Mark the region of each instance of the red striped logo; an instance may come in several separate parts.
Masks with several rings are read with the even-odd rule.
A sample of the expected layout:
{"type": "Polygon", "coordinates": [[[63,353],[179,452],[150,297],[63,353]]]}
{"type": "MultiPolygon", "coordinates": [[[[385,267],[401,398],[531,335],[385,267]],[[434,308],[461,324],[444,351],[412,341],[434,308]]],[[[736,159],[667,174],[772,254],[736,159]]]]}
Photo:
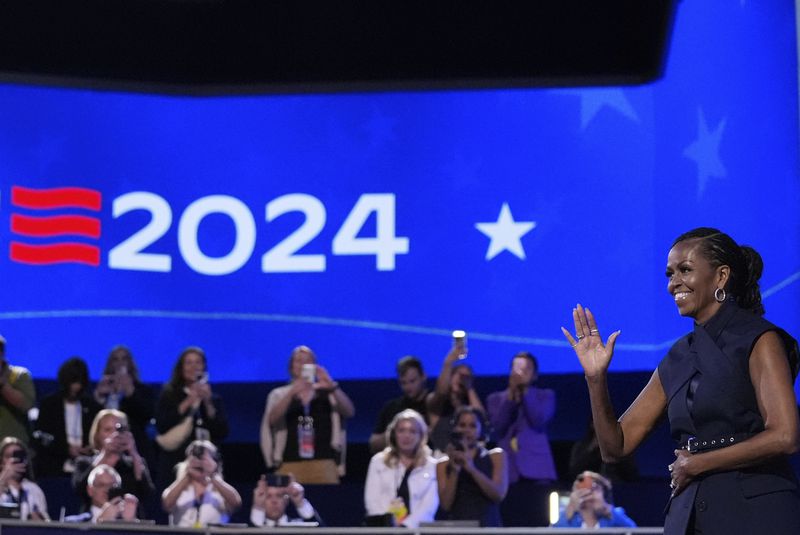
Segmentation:
{"type": "Polygon", "coordinates": [[[99,191],[90,189],[71,187],[44,189],[34,189],[17,186],[11,186],[11,204],[18,208],[35,211],[34,214],[12,213],[10,227],[13,234],[30,238],[45,239],[46,243],[25,243],[17,240],[10,243],[10,259],[16,262],[37,265],[46,265],[66,263],[78,263],[99,267],[100,259],[100,249],[96,245],[71,241],[60,241],[56,238],[64,236],[74,236],[95,240],[99,239],[101,232],[100,218],[79,214],[39,214],[44,211],[82,209],[99,213],[101,206],[102,196],[99,191]]]}
{"type": "Polygon", "coordinates": [[[40,190],[26,188],[18,186],[12,186],[11,203],[16,206],[23,208],[36,209],[82,208],[94,211],[99,211],[101,206],[101,193],[96,190],[74,187],[56,188],[40,190]]]}

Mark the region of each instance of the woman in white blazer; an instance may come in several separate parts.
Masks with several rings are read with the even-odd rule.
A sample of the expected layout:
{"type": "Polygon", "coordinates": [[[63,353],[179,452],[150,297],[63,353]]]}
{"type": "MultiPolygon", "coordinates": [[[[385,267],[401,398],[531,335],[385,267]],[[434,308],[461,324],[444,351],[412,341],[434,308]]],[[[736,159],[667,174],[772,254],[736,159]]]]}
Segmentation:
{"type": "Polygon", "coordinates": [[[388,447],[373,456],[369,466],[365,487],[365,506],[367,515],[379,515],[389,513],[394,515],[396,524],[416,529],[420,522],[432,521],[439,505],[438,491],[436,477],[436,464],[427,445],[428,436],[426,423],[419,413],[411,409],[406,409],[396,415],[386,430],[388,447]]]}

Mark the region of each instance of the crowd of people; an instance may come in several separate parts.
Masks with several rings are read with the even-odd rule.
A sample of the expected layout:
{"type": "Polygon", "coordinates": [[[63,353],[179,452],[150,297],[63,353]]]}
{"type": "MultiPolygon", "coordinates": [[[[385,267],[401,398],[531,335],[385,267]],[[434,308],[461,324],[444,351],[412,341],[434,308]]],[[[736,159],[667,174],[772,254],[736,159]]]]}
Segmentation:
{"type": "MultiPolygon", "coordinates": [[[[584,368],[593,409],[588,433],[572,450],[576,479],[554,527],[628,527],[636,525],[612,499],[612,479],[636,477],[630,454],[666,412],[679,448],[670,469],[673,491],[666,523],[670,533],[714,533],[711,517],[694,500],[741,506],[741,522],[748,522],[751,503],[731,494],[732,481],[753,486],[749,499],[768,494],[777,534],[800,520],[800,497],[786,457],[798,448],[800,433],[792,385],[798,366],[797,343],[787,333],[763,320],[757,283],[761,270],[758,254],[713,229],[698,229],[677,239],[670,252],[667,266],[668,286],[681,314],[695,319],[695,332],[677,342],[638,399],[619,420],[613,414],[606,386],[606,375],[619,331],[602,341],[593,314],[579,305],[573,311],[575,333],[562,329],[584,368]],[[735,390],[736,398],[720,390],[724,384],[735,390]]],[[[58,370],[59,391],[39,401],[36,421],[28,422],[37,398],[29,371],[6,360],[6,341],[0,335],[0,491],[17,518],[48,521],[46,497],[32,475],[68,476],[83,505],[81,512],[64,518],[69,521],[134,521],[145,517],[142,501],[157,491],[171,524],[191,528],[226,523],[243,502],[239,492],[225,480],[219,446],[230,431],[224,403],[208,381],[206,354],[198,346],[182,350],[158,399],[141,380],[131,351],[122,345],[112,349],[101,378],[92,389],[87,364],[77,356],[66,360],[58,370]],[[156,438],[151,442],[146,428],[154,419],[156,438]]],[[[410,527],[437,520],[467,521],[482,526],[502,526],[500,505],[509,495],[541,505],[558,480],[546,430],[557,409],[554,391],[536,386],[540,368],[534,355],[523,350],[511,358],[507,387],[480,400],[463,337],[456,337],[431,391],[420,359],[409,355],[398,360],[396,371],[402,395],[384,403],[368,443],[372,453],[364,493],[365,522],[410,527]]],[[[256,526],[324,523],[305,495],[304,485],[337,485],[344,470],[347,443],[345,422],[356,413],[352,400],[307,346],[298,346],[290,353],[288,383],[268,393],[260,428],[260,447],[268,473],[255,480],[249,521],[256,526]]],[[[542,507],[532,506],[524,525],[547,526],[542,507]]]]}
{"type": "MultiPolygon", "coordinates": [[[[72,522],[146,519],[143,503],[157,491],[171,523],[182,527],[225,523],[243,502],[237,490],[224,480],[219,446],[230,431],[224,403],[208,381],[206,356],[199,346],[182,350],[159,397],[141,381],[132,352],[122,345],[112,348],[101,378],[92,386],[87,362],[77,356],[64,361],[57,372],[58,390],[38,402],[38,418],[28,423],[28,413],[36,404],[33,382],[27,369],[9,364],[5,357],[5,340],[0,337],[0,355],[10,378],[0,403],[0,428],[5,429],[8,455],[21,450],[21,462],[11,457],[0,477],[0,483],[20,505],[20,518],[47,519],[46,498],[32,478],[32,472],[45,477],[70,477],[82,511],[64,518],[72,522]],[[146,431],[151,422],[155,423],[154,441],[146,431]]],[[[501,526],[500,506],[511,485],[525,479],[549,487],[557,479],[545,429],[555,410],[554,391],[535,387],[539,366],[532,353],[522,352],[512,358],[508,388],[488,396],[486,409],[474,387],[474,373],[465,358],[469,349],[458,339],[446,355],[434,389],[429,392],[424,367],[417,357],[405,356],[397,362],[397,375],[402,395],[384,403],[369,442],[373,454],[365,482],[364,505],[368,518],[382,518],[386,525],[416,526],[439,519],[464,520],[485,526],[501,526]]],[[[289,383],[268,392],[260,430],[260,447],[269,473],[255,483],[250,521],[257,526],[323,521],[304,495],[304,485],[337,484],[343,474],[346,449],[346,421],[355,414],[354,403],[307,346],[297,346],[288,358],[289,383]]]]}

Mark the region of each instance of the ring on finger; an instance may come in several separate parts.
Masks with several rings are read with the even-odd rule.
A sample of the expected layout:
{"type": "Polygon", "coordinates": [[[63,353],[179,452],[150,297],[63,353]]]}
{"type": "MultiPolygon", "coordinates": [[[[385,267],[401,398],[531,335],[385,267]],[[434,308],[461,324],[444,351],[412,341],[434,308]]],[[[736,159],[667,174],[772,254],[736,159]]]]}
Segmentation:
{"type": "Polygon", "coordinates": [[[590,330],[590,336],[596,335],[599,334],[599,330],[595,328],[590,330]]]}
{"type": "Polygon", "coordinates": [[[674,480],[671,480],[670,484],[670,488],[674,490],[676,488],[676,484],[674,480]]]}
{"type": "Polygon", "coordinates": [[[578,334],[580,335],[577,335],[577,340],[579,340],[579,341],[584,338],[585,338],[586,335],[582,334],[578,334]]]}
{"type": "Polygon", "coordinates": [[[668,470],[671,474],[673,471],[673,464],[669,464],[671,465],[668,465],[668,470]]]}
{"type": "Polygon", "coordinates": [[[573,348],[576,348],[578,345],[578,343],[575,343],[571,344],[572,349],[573,348]]]}

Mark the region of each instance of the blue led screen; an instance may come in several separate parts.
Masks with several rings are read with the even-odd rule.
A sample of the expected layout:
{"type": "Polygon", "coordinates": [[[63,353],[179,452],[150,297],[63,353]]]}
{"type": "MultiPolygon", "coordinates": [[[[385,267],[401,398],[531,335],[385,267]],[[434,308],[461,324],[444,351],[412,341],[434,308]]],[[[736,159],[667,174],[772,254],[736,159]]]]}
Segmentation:
{"type": "Polygon", "coordinates": [[[165,381],[181,348],[197,344],[207,351],[212,381],[282,380],[291,348],[302,343],[313,347],[335,378],[390,377],[399,356],[417,354],[434,375],[448,347],[451,329],[467,330],[471,362],[478,374],[505,374],[511,355],[526,348],[539,357],[543,374],[580,371],[558,328],[571,323],[571,309],[578,301],[593,308],[605,334],[622,329],[612,370],[652,370],[673,340],[692,328],[666,293],[665,257],[673,237],[695,226],[716,226],[762,252],[766,266],[762,281],[768,318],[800,337],[800,183],[798,171],[797,50],[793,1],[775,2],[684,2],[679,5],[664,79],[649,86],[628,87],[196,98],[0,85],[0,332],[8,339],[8,359],[29,367],[37,377],[54,377],[58,363],[73,354],[86,358],[96,378],[111,346],[122,342],[132,348],[146,381],[165,381]]]}

